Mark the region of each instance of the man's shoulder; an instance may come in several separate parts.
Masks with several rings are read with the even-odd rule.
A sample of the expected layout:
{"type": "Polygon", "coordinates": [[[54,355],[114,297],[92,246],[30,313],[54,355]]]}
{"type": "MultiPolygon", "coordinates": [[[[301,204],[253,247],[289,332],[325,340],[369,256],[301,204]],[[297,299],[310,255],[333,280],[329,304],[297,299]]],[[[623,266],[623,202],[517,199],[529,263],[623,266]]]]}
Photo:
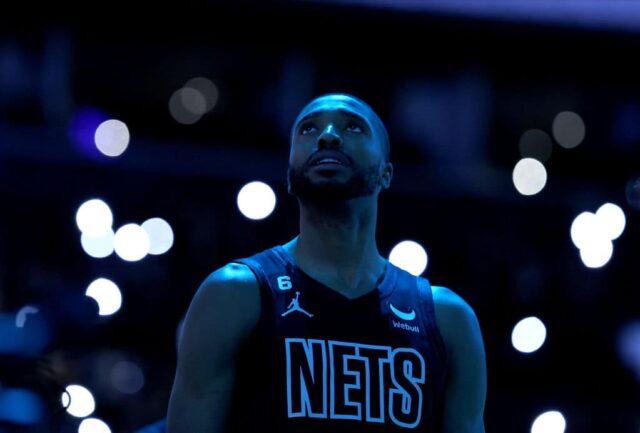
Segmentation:
{"type": "Polygon", "coordinates": [[[260,251],[252,255],[235,259],[216,269],[209,274],[201,284],[198,291],[204,294],[215,293],[219,296],[223,296],[227,294],[234,296],[239,292],[244,293],[250,297],[256,297],[253,295],[258,295],[260,282],[259,276],[262,272],[261,267],[264,261],[263,258],[269,255],[276,255],[272,252],[279,247],[274,245],[273,247],[260,251]]]}
{"type": "Polygon", "coordinates": [[[458,294],[449,288],[443,286],[431,285],[432,293],[437,323],[442,333],[451,335],[451,333],[465,328],[464,323],[473,326],[477,323],[477,317],[472,307],[458,294]]]}
{"type": "Polygon", "coordinates": [[[207,276],[202,284],[203,289],[228,288],[250,288],[257,285],[257,278],[249,266],[245,264],[236,262],[230,262],[217,269],[216,269],[207,276]]]}
{"type": "Polygon", "coordinates": [[[151,424],[149,424],[135,431],[134,433],[167,433],[167,418],[163,418],[151,424]]]}
{"type": "Polygon", "coordinates": [[[471,308],[467,302],[459,295],[451,289],[447,287],[443,286],[435,285],[431,285],[432,293],[434,304],[440,307],[446,308],[459,309],[471,308]]]}
{"type": "MultiPolygon", "coordinates": [[[[431,284],[430,280],[424,277],[412,275],[417,281],[420,290],[427,289],[427,291],[430,289],[432,299],[435,308],[446,309],[461,309],[470,308],[467,302],[458,294],[448,287],[431,284]]],[[[404,272],[409,273],[406,271],[402,271],[404,272]]]]}
{"type": "Polygon", "coordinates": [[[208,332],[212,338],[220,338],[220,334],[209,332],[213,329],[224,329],[228,338],[244,338],[254,326],[260,314],[260,300],[259,287],[256,277],[246,265],[231,262],[215,270],[208,275],[195,293],[186,317],[185,330],[188,334],[189,329],[196,329],[200,332],[208,332]]]}

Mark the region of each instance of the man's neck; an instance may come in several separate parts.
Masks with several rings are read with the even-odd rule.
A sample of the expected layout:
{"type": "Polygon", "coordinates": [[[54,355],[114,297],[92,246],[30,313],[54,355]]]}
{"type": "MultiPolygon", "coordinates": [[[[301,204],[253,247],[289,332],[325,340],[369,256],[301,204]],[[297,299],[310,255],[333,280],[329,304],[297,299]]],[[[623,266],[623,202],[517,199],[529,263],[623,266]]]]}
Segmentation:
{"type": "Polygon", "coordinates": [[[300,204],[300,233],[292,246],[295,259],[301,268],[310,270],[353,290],[376,279],[384,271],[385,261],[378,253],[375,237],[377,214],[377,201],[372,197],[364,197],[342,202],[327,204],[300,204]]]}

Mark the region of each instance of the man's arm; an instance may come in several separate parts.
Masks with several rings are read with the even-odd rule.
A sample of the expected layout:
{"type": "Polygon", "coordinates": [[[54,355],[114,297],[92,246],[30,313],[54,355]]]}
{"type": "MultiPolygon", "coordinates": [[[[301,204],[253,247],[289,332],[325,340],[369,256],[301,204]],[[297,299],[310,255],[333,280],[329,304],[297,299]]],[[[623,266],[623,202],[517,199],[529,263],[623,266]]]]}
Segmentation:
{"type": "Polygon", "coordinates": [[[168,433],[217,433],[223,431],[227,418],[235,376],[236,356],[241,345],[256,324],[260,315],[260,297],[257,280],[249,268],[239,264],[228,264],[207,277],[194,296],[185,318],[183,332],[178,351],[178,363],[168,409],[168,433]]]}
{"type": "Polygon", "coordinates": [[[449,354],[449,373],[446,381],[445,402],[443,421],[443,433],[485,433],[483,416],[486,394],[486,364],[484,346],[478,320],[472,308],[459,296],[452,291],[444,287],[432,286],[437,323],[449,354]]]}

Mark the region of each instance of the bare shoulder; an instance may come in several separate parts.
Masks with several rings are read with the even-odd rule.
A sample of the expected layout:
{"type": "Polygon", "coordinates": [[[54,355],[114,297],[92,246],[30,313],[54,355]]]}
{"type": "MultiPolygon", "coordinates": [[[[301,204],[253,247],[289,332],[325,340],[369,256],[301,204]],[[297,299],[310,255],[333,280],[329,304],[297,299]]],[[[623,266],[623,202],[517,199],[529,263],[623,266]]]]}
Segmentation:
{"type": "Polygon", "coordinates": [[[210,307],[214,308],[221,304],[229,304],[233,308],[234,305],[242,309],[252,306],[258,305],[259,295],[258,281],[249,267],[243,264],[237,263],[229,263],[224,266],[214,271],[205,278],[194,297],[194,302],[198,302],[215,303],[210,307]]]}
{"type": "Polygon", "coordinates": [[[449,366],[446,385],[442,432],[485,432],[483,416],[487,385],[486,360],[483,340],[478,320],[474,311],[471,307],[462,297],[446,287],[432,286],[432,290],[437,324],[444,341],[447,350],[449,366]]]}
{"type": "Polygon", "coordinates": [[[214,271],[205,278],[192,299],[185,321],[185,329],[200,332],[207,331],[207,335],[215,334],[218,329],[224,329],[226,334],[239,337],[247,334],[257,322],[260,315],[260,295],[258,281],[249,267],[238,263],[230,263],[214,271]]]}
{"type": "Polygon", "coordinates": [[[231,262],[227,264],[208,275],[202,285],[205,289],[236,290],[241,290],[250,291],[258,286],[257,280],[254,274],[248,266],[240,263],[231,262]]]}
{"type": "Polygon", "coordinates": [[[239,349],[256,325],[260,315],[260,294],[257,280],[250,269],[242,264],[230,263],[216,270],[207,276],[197,290],[186,313],[178,350],[178,363],[174,388],[178,399],[183,398],[199,401],[221,392],[227,395],[232,386],[232,380],[239,349]]]}
{"type": "Polygon", "coordinates": [[[442,310],[443,313],[448,314],[475,314],[469,304],[459,295],[449,288],[441,286],[431,286],[434,304],[436,309],[442,310]]]}
{"type": "Polygon", "coordinates": [[[472,307],[459,295],[449,288],[441,286],[432,286],[432,290],[436,320],[441,333],[445,339],[445,341],[458,340],[461,335],[470,333],[475,334],[479,333],[479,326],[477,317],[472,307]]]}
{"type": "Polygon", "coordinates": [[[249,316],[259,308],[259,300],[260,296],[258,282],[254,274],[249,267],[243,264],[231,262],[227,264],[208,275],[199,288],[194,299],[203,298],[202,301],[208,303],[210,308],[216,310],[227,309],[244,311],[249,316]]]}

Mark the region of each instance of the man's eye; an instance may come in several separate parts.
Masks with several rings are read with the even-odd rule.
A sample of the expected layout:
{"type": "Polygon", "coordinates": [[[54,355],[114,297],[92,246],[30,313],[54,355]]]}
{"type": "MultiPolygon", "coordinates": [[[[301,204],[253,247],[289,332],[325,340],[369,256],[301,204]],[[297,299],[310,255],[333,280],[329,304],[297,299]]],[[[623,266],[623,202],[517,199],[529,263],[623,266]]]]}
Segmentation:
{"type": "Polygon", "coordinates": [[[352,132],[359,132],[357,133],[363,132],[363,128],[358,124],[353,122],[351,122],[347,124],[346,129],[347,131],[352,132]]]}
{"type": "Polygon", "coordinates": [[[309,134],[315,130],[315,126],[312,124],[305,124],[300,127],[300,133],[303,135],[309,134]]]}

